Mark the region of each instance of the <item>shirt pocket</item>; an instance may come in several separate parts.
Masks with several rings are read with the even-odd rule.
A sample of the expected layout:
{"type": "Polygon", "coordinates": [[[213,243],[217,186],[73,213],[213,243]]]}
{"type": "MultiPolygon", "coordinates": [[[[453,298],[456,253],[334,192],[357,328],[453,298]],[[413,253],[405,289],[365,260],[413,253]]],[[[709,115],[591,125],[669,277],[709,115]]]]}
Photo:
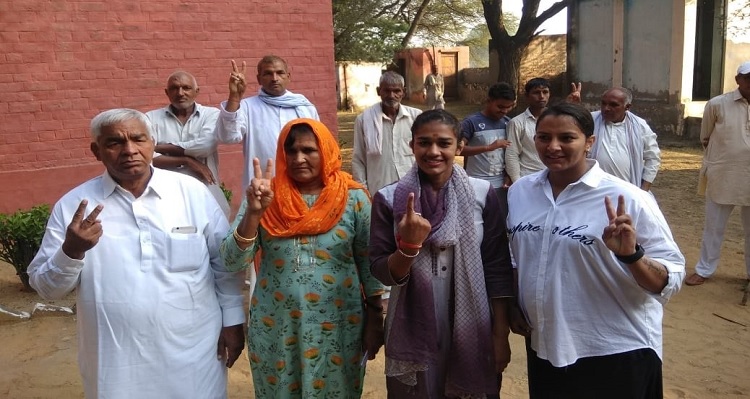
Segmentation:
{"type": "Polygon", "coordinates": [[[168,234],[169,255],[168,262],[168,268],[170,272],[181,272],[194,271],[200,269],[207,261],[207,247],[205,237],[199,233],[191,234],[168,234]]]}

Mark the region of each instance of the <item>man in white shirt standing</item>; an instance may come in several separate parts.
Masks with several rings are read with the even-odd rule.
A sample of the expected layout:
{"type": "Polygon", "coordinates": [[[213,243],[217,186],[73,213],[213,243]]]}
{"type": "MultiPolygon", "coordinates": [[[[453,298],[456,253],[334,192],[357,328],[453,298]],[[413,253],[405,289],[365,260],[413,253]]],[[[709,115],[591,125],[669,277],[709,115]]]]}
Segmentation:
{"type": "Polygon", "coordinates": [[[444,79],[437,69],[437,65],[433,63],[431,66],[431,73],[426,78],[424,83],[423,94],[426,100],[428,109],[444,109],[445,101],[443,96],[444,94],[444,79]]]}
{"type": "Polygon", "coordinates": [[[534,140],[537,118],[547,107],[550,96],[550,84],[546,79],[537,77],[529,80],[524,87],[528,107],[525,112],[511,119],[506,128],[510,145],[505,151],[505,170],[513,183],[522,177],[541,170],[545,168],[536,151],[534,140]]]}
{"type": "Polygon", "coordinates": [[[247,187],[253,175],[252,160],[257,157],[264,166],[268,159],[276,160],[276,147],[281,128],[292,119],[303,118],[319,119],[318,113],[314,105],[303,95],[293,93],[285,88],[291,81],[291,75],[286,61],[280,57],[268,54],[260,60],[257,66],[257,81],[260,86],[257,95],[242,99],[246,88],[246,65],[244,61],[240,69],[232,59],[232,70],[229,80],[229,93],[228,100],[222,103],[216,129],[220,141],[227,144],[243,142],[243,149],[245,164],[243,172],[243,189],[247,187]]]}
{"type": "Polygon", "coordinates": [[[191,177],[150,166],[155,147],[148,118],[141,112],[129,109],[115,109],[100,113],[91,122],[91,151],[106,168],[105,172],[66,193],[53,208],[39,252],[28,268],[31,286],[45,299],[58,299],[76,289],[79,365],[86,398],[225,398],[227,394],[227,367],[231,367],[244,348],[244,312],[241,274],[226,271],[219,253],[219,246],[229,228],[227,220],[205,185],[191,177]]]}
{"type": "Polygon", "coordinates": [[[214,131],[219,112],[218,108],[202,106],[194,101],[200,90],[194,76],[184,71],[176,71],[168,77],[165,93],[171,102],[166,107],[150,111],[146,113],[151,122],[156,143],[155,152],[159,154],[152,159],[154,166],[193,176],[206,184],[226,216],[229,217],[230,207],[219,185],[219,177],[218,142],[214,131]]]}
{"type": "Polygon", "coordinates": [[[409,144],[411,140],[411,126],[415,118],[420,114],[421,110],[401,104],[404,93],[404,78],[391,70],[381,75],[377,92],[382,101],[372,106],[356,117],[354,128],[354,139],[352,161],[352,173],[355,180],[367,186],[369,192],[373,195],[383,187],[397,181],[407,173],[414,163],[414,156],[409,144]]]}
{"type": "Polygon", "coordinates": [[[646,121],[629,111],[633,98],[632,94],[627,88],[616,87],[610,89],[604,93],[601,99],[601,111],[591,112],[595,122],[595,141],[590,152],[589,157],[597,160],[604,171],[631,183],[648,192],[659,170],[660,162],[660,152],[656,139],[656,135],[651,129],[646,121]]]}
{"type": "Polygon", "coordinates": [[[695,272],[685,280],[686,285],[701,285],[715,273],[719,262],[722,243],[727,222],[735,206],[740,206],[744,236],[744,247],[747,277],[750,282],[750,95],[750,60],[739,66],[735,80],[738,85],[738,89],[713,98],[706,103],[701,126],[701,140],[705,149],[701,177],[705,182],[705,220],[700,258],[695,268],[695,272]]]}

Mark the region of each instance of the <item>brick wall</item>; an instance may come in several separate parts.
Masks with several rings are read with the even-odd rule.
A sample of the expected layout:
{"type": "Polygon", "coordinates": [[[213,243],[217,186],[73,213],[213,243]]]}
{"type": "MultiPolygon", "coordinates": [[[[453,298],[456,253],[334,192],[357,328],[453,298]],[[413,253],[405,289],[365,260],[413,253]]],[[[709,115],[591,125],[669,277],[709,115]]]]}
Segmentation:
{"type": "MultiPolygon", "coordinates": [[[[0,1],[0,160],[0,214],[42,203],[52,203],[74,186],[100,173],[103,169],[89,150],[88,123],[98,112],[111,108],[126,107],[147,111],[168,104],[163,91],[168,75],[180,68],[195,74],[201,89],[197,102],[214,106],[226,98],[231,58],[248,62],[248,75],[254,76],[256,62],[265,54],[276,54],[288,60],[292,73],[291,90],[305,94],[317,107],[323,121],[336,130],[336,103],[332,33],[331,0],[311,0],[264,2],[235,0],[191,2],[168,0],[119,0],[99,1],[59,0],[0,1]]],[[[220,148],[221,177],[237,195],[240,191],[242,156],[240,144],[220,148]]],[[[258,86],[252,83],[247,89],[247,95],[257,92],[258,86]]]]}

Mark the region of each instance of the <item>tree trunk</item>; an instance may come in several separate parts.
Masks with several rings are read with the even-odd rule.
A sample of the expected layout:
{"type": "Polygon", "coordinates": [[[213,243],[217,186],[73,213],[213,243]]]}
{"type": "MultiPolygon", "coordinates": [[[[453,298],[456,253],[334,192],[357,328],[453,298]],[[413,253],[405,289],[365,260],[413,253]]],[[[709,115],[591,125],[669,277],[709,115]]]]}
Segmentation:
{"type": "Polygon", "coordinates": [[[498,45],[494,45],[494,49],[497,51],[499,64],[497,82],[505,82],[511,85],[513,88],[517,90],[520,84],[520,68],[521,60],[527,46],[518,46],[512,45],[506,46],[498,45]]]}
{"type": "Polygon", "coordinates": [[[419,6],[414,18],[411,22],[410,26],[406,34],[402,40],[401,45],[402,48],[406,48],[417,29],[425,12],[425,11],[431,0],[422,0],[422,2],[419,6]]]}

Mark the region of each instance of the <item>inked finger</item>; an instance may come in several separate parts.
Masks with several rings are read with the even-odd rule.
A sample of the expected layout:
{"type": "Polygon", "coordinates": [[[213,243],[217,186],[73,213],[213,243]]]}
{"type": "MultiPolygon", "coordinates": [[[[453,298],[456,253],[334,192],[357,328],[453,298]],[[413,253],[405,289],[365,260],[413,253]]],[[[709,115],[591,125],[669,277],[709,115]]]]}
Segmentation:
{"type": "Polygon", "coordinates": [[[77,209],[74,213],[71,222],[72,223],[76,222],[79,223],[83,218],[84,213],[88,203],[87,199],[83,199],[79,204],[78,208],[77,209]]]}
{"type": "Polygon", "coordinates": [[[413,192],[409,194],[407,198],[406,209],[406,216],[410,216],[415,214],[414,207],[414,201],[415,195],[413,192]]]}
{"type": "Polygon", "coordinates": [[[244,60],[242,63],[242,68],[240,72],[240,73],[244,75],[246,70],[246,63],[244,60]]]}
{"type": "Polygon", "coordinates": [[[269,158],[267,161],[265,176],[266,179],[271,180],[273,177],[273,160],[269,158]]]}
{"type": "Polygon", "coordinates": [[[237,65],[235,61],[236,60],[231,60],[232,70],[235,73],[239,72],[238,71],[237,65]]]}

